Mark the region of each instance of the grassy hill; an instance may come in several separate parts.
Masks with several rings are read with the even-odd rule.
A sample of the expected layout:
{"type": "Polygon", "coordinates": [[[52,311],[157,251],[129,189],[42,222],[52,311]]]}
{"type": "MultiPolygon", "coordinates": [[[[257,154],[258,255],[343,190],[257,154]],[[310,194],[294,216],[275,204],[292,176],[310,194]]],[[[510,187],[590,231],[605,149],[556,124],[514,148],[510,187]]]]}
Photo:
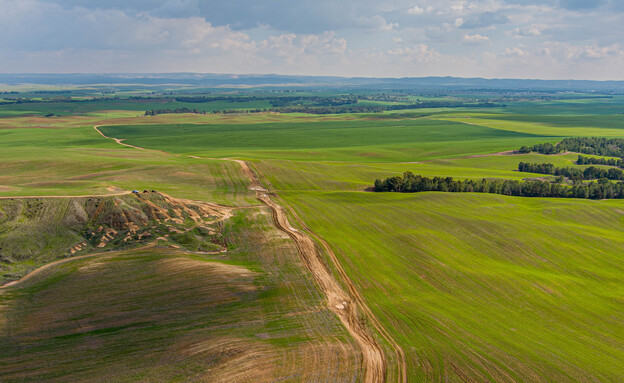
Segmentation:
{"type": "Polygon", "coordinates": [[[83,259],[70,259],[46,269],[15,285],[0,290],[0,381],[5,382],[112,382],[148,381],[153,382],[235,382],[287,380],[310,381],[354,381],[362,374],[358,350],[336,318],[323,303],[323,297],[302,264],[293,243],[272,225],[268,211],[262,208],[253,208],[248,211],[239,211],[223,225],[222,230],[229,252],[215,255],[195,254],[169,248],[153,247],[98,254],[83,259]]]}

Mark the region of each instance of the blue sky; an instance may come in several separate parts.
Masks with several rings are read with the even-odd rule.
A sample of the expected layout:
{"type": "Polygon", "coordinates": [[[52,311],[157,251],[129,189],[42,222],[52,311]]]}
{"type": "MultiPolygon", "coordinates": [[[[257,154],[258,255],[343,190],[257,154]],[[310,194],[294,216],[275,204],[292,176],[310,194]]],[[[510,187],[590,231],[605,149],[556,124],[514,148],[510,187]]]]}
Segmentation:
{"type": "Polygon", "coordinates": [[[21,72],[164,72],[253,73],[391,77],[416,76],[461,76],[468,77],[624,80],[624,1],[620,0],[484,0],[472,1],[450,0],[344,0],[338,1],[316,0],[237,0],[215,1],[191,0],[0,0],[0,72],[10,73],[21,72]]]}

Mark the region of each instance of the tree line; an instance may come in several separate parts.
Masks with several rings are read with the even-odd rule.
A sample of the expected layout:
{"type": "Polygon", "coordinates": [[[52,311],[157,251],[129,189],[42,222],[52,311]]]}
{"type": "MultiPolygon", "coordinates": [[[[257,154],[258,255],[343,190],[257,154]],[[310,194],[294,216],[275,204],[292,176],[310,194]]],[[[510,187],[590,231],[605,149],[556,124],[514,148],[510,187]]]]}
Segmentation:
{"type": "Polygon", "coordinates": [[[624,139],[616,138],[594,137],[572,137],[564,139],[560,142],[556,144],[546,143],[529,146],[523,146],[515,152],[520,153],[528,153],[533,151],[543,154],[554,154],[569,151],[586,154],[624,158],[624,139]]]}
{"type": "Polygon", "coordinates": [[[616,166],[624,169],[624,160],[622,159],[609,158],[609,159],[602,158],[598,158],[586,157],[579,155],[577,161],[577,165],[582,165],[595,164],[600,165],[616,166]]]}
{"type": "Polygon", "coordinates": [[[604,178],[611,180],[624,180],[624,173],[622,170],[614,168],[606,169],[591,166],[584,169],[580,169],[567,167],[563,168],[556,168],[553,164],[547,163],[538,164],[534,163],[528,163],[520,162],[518,166],[518,171],[531,173],[546,174],[567,177],[574,181],[592,180],[604,178]]]}
{"type": "Polygon", "coordinates": [[[161,114],[176,114],[185,113],[202,114],[206,114],[206,112],[204,111],[200,111],[196,109],[191,109],[187,107],[183,107],[181,108],[171,109],[167,109],[149,110],[145,112],[145,116],[155,116],[161,114]]]}
{"type": "Polygon", "coordinates": [[[511,196],[534,197],[576,198],[603,199],[624,199],[624,182],[613,183],[606,179],[601,179],[597,182],[576,184],[572,186],[537,180],[532,181],[500,180],[487,179],[475,180],[467,179],[463,180],[455,180],[451,177],[437,177],[429,178],[414,174],[408,171],[401,176],[390,177],[383,180],[379,179],[375,180],[373,188],[374,192],[395,192],[410,193],[431,191],[446,192],[464,192],[491,193],[511,196]]]}

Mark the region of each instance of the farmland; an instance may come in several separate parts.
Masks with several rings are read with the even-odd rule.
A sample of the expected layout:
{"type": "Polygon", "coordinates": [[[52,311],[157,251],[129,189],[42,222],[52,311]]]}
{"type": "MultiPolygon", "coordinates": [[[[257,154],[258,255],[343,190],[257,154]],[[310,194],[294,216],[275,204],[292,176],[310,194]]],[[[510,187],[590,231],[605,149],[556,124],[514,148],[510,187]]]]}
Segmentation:
{"type": "Polygon", "coordinates": [[[107,195],[113,190],[154,189],[174,197],[217,203],[238,210],[215,228],[225,240],[227,253],[198,255],[169,246],[123,249],[62,262],[27,280],[0,290],[0,341],[12,345],[0,351],[0,360],[12,360],[11,368],[0,368],[0,380],[56,378],[62,381],[83,380],[158,381],[211,379],[215,381],[249,381],[245,371],[254,371],[254,379],[363,381],[367,378],[360,345],[327,304],[328,296],[291,239],[296,232],[313,239],[324,264],[344,290],[361,296],[361,320],[385,353],[388,381],[423,381],[610,382],[624,379],[619,366],[624,359],[624,278],[624,202],[512,197],[477,193],[373,193],[365,191],[374,180],[410,172],[428,177],[522,179],[544,175],[517,172],[518,162],[551,163],[558,167],[578,167],[575,152],[556,155],[508,153],[522,146],[558,142],[570,136],[624,137],[624,102],[621,97],[519,101],[504,108],[434,108],[358,114],[249,113],[145,116],[135,113],[135,100],[123,107],[85,110],[78,116],[64,104],[56,112],[61,117],[14,116],[23,108],[38,104],[4,105],[0,122],[0,197],[107,195]],[[267,208],[258,206],[257,195],[281,205],[290,221],[289,236],[275,227],[267,208]],[[247,189],[251,181],[233,159],[245,160],[268,192],[247,189]],[[36,369],[31,354],[45,365],[60,364],[56,368],[36,369]],[[92,129],[95,125],[105,135],[137,148],[119,145],[92,129]],[[27,353],[19,346],[29,341],[33,350],[27,353]],[[105,375],[113,365],[119,375],[105,375]],[[149,304],[162,298],[164,307],[149,304]],[[66,350],[82,350],[82,358],[66,350]],[[44,319],[53,316],[55,327],[44,319]],[[402,357],[407,369],[401,372],[402,357]]]}

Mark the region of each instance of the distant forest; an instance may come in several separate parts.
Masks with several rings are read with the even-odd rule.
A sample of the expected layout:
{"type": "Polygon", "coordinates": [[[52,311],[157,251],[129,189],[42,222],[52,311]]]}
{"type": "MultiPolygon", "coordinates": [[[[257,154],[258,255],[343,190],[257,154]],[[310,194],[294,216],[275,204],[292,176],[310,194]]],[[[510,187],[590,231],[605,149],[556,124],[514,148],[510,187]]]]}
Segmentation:
{"type": "MultiPolygon", "coordinates": [[[[421,101],[421,100],[414,101],[403,95],[378,94],[374,95],[361,95],[316,96],[192,96],[176,97],[175,101],[187,103],[209,103],[217,101],[224,102],[245,102],[268,101],[271,106],[267,108],[232,109],[217,110],[211,113],[250,113],[267,112],[290,113],[325,114],[368,113],[378,113],[386,111],[429,108],[457,108],[461,107],[474,108],[504,107],[507,105],[475,100],[453,100],[445,99],[421,101]],[[373,102],[384,102],[377,104],[373,102]]],[[[148,111],[145,115],[152,115],[166,113],[184,113],[178,109],[156,110],[148,111]]]]}
{"type": "Polygon", "coordinates": [[[375,180],[373,188],[374,192],[394,192],[411,193],[431,191],[450,192],[466,192],[489,193],[512,196],[533,197],[577,198],[602,199],[624,199],[624,182],[615,183],[603,178],[596,182],[578,184],[571,186],[538,180],[532,181],[502,180],[483,179],[479,180],[455,180],[451,177],[439,177],[429,178],[414,174],[408,171],[401,176],[390,177],[383,180],[379,179],[375,180]]]}

